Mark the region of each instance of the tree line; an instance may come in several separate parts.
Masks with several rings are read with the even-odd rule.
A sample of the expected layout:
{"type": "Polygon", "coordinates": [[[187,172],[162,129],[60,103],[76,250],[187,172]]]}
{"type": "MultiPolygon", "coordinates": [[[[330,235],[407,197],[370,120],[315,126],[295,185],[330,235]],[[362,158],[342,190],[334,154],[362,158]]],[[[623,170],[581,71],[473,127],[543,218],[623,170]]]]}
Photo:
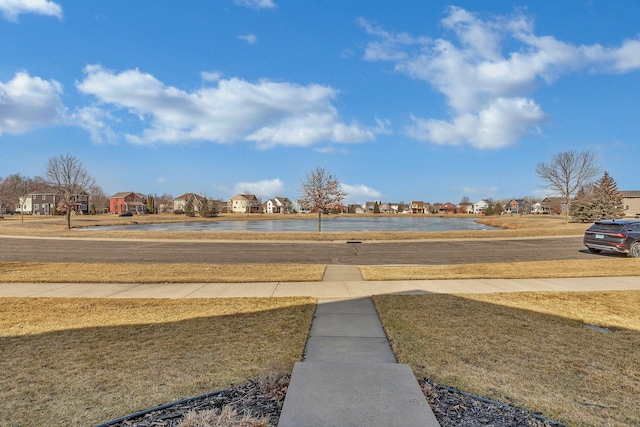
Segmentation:
{"type": "MultiPolygon", "coordinates": [[[[545,182],[548,189],[563,199],[566,205],[565,213],[566,221],[589,222],[604,218],[619,218],[624,217],[621,194],[613,177],[606,172],[596,182],[592,181],[600,172],[595,155],[589,151],[578,152],[573,150],[558,153],[548,162],[539,162],[536,168],[536,172],[540,179],[545,182]]],[[[19,204],[23,196],[47,186],[54,188],[61,195],[57,211],[66,214],[67,228],[71,228],[70,219],[76,196],[82,191],[89,193],[91,202],[90,213],[96,214],[97,206],[105,210],[109,205],[109,198],[97,184],[78,159],[69,154],[50,158],[43,177],[29,178],[16,173],[5,178],[0,177],[0,215],[12,206],[19,204]]],[[[321,231],[321,214],[334,208],[341,203],[347,195],[335,177],[323,168],[317,167],[308,174],[300,189],[301,195],[299,202],[305,208],[318,214],[318,231],[321,231]]],[[[149,196],[148,205],[153,213],[157,213],[158,206],[168,206],[172,201],[172,196],[164,195],[156,198],[149,196]]],[[[219,212],[219,205],[205,199],[199,215],[212,216],[219,212]]],[[[499,214],[503,206],[496,205],[491,208],[491,214],[499,214]]],[[[195,215],[193,206],[189,205],[184,208],[187,215],[195,215]]]]}

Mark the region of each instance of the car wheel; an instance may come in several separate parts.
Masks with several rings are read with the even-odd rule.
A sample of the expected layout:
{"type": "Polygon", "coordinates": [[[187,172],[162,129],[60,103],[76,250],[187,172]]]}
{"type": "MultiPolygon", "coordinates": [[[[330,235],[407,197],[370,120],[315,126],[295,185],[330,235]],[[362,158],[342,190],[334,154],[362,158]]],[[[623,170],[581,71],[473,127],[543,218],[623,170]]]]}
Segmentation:
{"type": "Polygon", "coordinates": [[[634,242],[630,248],[629,255],[631,257],[636,258],[640,258],[640,242],[634,242]]]}
{"type": "Polygon", "coordinates": [[[602,250],[594,248],[590,247],[588,247],[589,252],[594,254],[598,254],[602,252],[600,251],[602,250]]]}

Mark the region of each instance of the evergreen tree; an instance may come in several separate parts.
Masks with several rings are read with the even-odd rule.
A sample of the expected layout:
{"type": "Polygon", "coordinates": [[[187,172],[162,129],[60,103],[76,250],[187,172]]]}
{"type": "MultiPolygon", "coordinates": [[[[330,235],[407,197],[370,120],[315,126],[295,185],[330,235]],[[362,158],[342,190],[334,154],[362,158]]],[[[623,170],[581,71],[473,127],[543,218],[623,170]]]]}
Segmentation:
{"type": "Polygon", "coordinates": [[[185,204],[184,211],[185,215],[189,217],[194,217],[195,215],[195,209],[192,201],[190,200],[185,204]]]}
{"type": "Polygon", "coordinates": [[[204,218],[208,218],[212,216],[211,208],[210,203],[206,197],[201,201],[201,206],[199,212],[200,216],[204,218]]]}
{"type": "Polygon", "coordinates": [[[578,192],[571,206],[571,211],[572,221],[584,223],[589,222],[593,222],[596,220],[594,208],[594,199],[592,186],[582,187],[578,192]]]}
{"type": "Polygon", "coordinates": [[[374,203],[373,212],[375,214],[379,214],[380,212],[380,210],[378,202],[377,201],[374,203]]]}
{"type": "Polygon", "coordinates": [[[152,195],[148,195],[147,198],[147,210],[152,214],[157,213],[155,207],[155,200],[153,196],[152,195]]]}
{"type": "Polygon", "coordinates": [[[594,216],[598,219],[605,218],[612,219],[624,217],[622,195],[617,188],[617,184],[613,178],[605,171],[603,176],[595,183],[594,190],[594,216]]]}

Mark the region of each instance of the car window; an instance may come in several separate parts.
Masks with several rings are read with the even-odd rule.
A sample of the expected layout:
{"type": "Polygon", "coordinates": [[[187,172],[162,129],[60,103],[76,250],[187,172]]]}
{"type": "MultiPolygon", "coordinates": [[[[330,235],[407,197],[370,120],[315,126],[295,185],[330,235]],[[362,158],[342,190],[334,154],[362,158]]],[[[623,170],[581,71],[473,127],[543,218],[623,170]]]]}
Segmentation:
{"type": "Polygon", "coordinates": [[[640,224],[631,224],[629,227],[629,231],[632,232],[640,232],[640,224]]]}
{"type": "Polygon", "coordinates": [[[612,233],[616,233],[621,231],[624,225],[620,224],[609,224],[597,223],[596,226],[597,229],[603,231],[612,233]]]}

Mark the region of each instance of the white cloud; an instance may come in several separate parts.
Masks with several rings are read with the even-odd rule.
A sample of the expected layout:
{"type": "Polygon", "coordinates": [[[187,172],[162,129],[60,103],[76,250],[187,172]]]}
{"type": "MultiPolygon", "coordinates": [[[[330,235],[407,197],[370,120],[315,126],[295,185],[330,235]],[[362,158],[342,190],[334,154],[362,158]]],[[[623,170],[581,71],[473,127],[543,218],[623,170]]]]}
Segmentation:
{"type": "Polygon", "coordinates": [[[145,128],[140,135],[129,134],[125,137],[131,142],[136,144],[205,142],[228,143],[241,140],[255,142],[261,149],[279,145],[308,146],[321,142],[350,143],[374,139],[376,129],[363,128],[356,124],[346,124],[341,122],[337,111],[331,103],[338,91],[330,87],[313,84],[303,86],[291,83],[262,80],[257,83],[252,83],[236,78],[216,80],[216,86],[207,86],[192,92],[165,85],[150,74],[143,73],[136,69],[115,73],[95,65],[85,67],[86,77],[76,85],[81,92],[97,97],[101,103],[110,104],[136,115],[145,128]]]}
{"type": "Polygon", "coordinates": [[[251,45],[252,45],[256,44],[257,40],[257,37],[253,34],[248,34],[244,35],[239,35],[238,38],[245,41],[251,45]]]}
{"type": "Polygon", "coordinates": [[[57,3],[46,0],[0,0],[0,11],[5,18],[6,19],[13,22],[17,22],[19,15],[30,13],[51,16],[61,19],[63,14],[62,9],[57,3]]]}
{"type": "Polygon", "coordinates": [[[441,120],[412,118],[415,125],[407,127],[407,134],[418,140],[429,140],[437,144],[456,145],[467,144],[479,149],[493,149],[502,148],[513,144],[521,137],[532,130],[532,127],[543,123],[546,117],[537,104],[531,100],[524,98],[497,98],[476,114],[472,113],[464,113],[459,115],[451,122],[441,120]]]}
{"type": "Polygon", "coordinates": [[[200,73],[202,79],[209,82],[215,82],[219,81],[222,77],[222,73],[218,72],[206,72],[204,71],[200,73]]]}
{"type": "Polygon", "coordinates": [[[54,80],[44,80],[38,77],[31,77],[27,72],[18,72],[13,79],[5,83],[0,82],[0,133],[21,134],[37,126],[55,123],[63,120],[65,109],[61,101],[62,86],[54,80]]]}
{"type": "Polygon", "coordinates": [[[580,70],[621,73],[640,70],[640,39],[625,40],[620,47],[606,48],[599,45],[575,46],[558,40],[553,36],[535,36],[533,20],[521,14],[482,20],[476,15],[458,7],[450,7],[441,25],[453,35],[452,39],[443,38],[431,39],[387,32],[361,20],[361,24],[367,33],[377,38],[368,44],[363,55],[366,61],[392,61],[396,70],[416,79],[425,81],[445,96],[446,101],[451,109],[452,117],[448,120],[429,118],[413,118],[415,125],[407,127],[408,134],[416,139],[451,145],[467,144],[480,149],[502,148],[513,144],[544,122],[546,117],[541,107],[530,96],[542,84],[551,84],[562,75],[580,70]],[[514,47],[512,51],[503,53],[506,38],[514,47]]]}
{"type": "Polygon", "coordinates": [[[364,184],[352,185],[341,183],[341,187],[347,194],[344,203],[348,204],[363,203],[367,201],[371,201],[380,200],[383,198],[383,194],[379,191],[365,185],[364,184]]]}
{"type": "Polygon", "coordinates": [[[270,8],[274,8],[276,7],[275,3],[271,0],[233,0],[238,5],[255,9],[270,8]]]}
{"type": "Polygon", "coordinates": [[[235,184],[232,190],[233,195],[240,194],[253,194],[265,201],[270,198],[279,196],[283,196],[285,189],[284,183],[278,178],[270,180],[264,180],[256,182],[242,182],[235,184]]]}
{"type": "Polygon", "coordinates": [[[114,120],[110,113],[95,106],[90,106],[77,109],[75,113],[71,115],[70,120],[90,133],[91,142],[98,144],[113,142],[117,141],[117,136],[111,127],[106,122],[106,120],[114,120]]]}

